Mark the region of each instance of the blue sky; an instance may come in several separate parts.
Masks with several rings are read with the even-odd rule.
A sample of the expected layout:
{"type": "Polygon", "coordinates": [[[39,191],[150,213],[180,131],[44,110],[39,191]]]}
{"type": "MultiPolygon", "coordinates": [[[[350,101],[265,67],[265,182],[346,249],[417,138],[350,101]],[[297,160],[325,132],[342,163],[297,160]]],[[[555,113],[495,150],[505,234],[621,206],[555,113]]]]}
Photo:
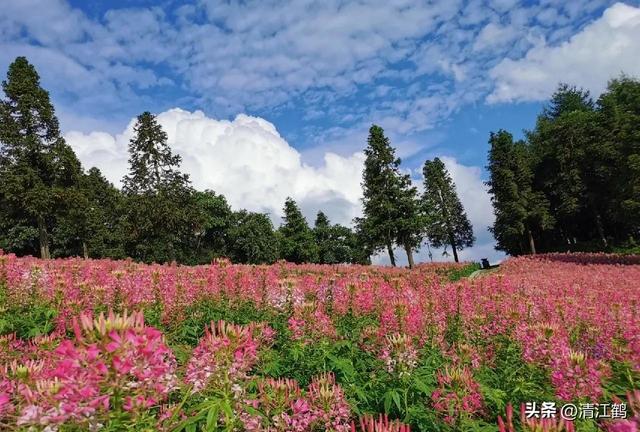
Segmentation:
{"type": "Polygon", "coordinates": [[[336,222],[346,223],[359,212],[359,179],[367,129],[373,122],[383,126],[418,185],[423,160],[437,156],[446,160],[474,226],[479,245],[462,256],[471,260],[483,256],[499,259],[486,228],[492,221],[491,207],[484,185],[488,133],[504,127],[518,136],[533,126],[537,112],[560,81],[586,87],[596,96],[605,88],[607,80],[621,73],[640,75],[640,10],[638,2],[616,3],[604,0],[523,2],[516,0],[437,0],[426,2],[400,0],[320,1],[147,1],[23,0],[3,3],[0,15],[0,67],[3,71],[17,55],[26,55],[38,68],[44,86],[50,91],[66,137],[86,166],[97,165],[117,185],[126,167],[126,144],[131,132],[131,119],[146,109],[158,114],[195,185],[225,193],[233,206],[269,212],[277,223],[285,196],[296,197],[310,220],[318,209],[325,209],[336,222]]]}

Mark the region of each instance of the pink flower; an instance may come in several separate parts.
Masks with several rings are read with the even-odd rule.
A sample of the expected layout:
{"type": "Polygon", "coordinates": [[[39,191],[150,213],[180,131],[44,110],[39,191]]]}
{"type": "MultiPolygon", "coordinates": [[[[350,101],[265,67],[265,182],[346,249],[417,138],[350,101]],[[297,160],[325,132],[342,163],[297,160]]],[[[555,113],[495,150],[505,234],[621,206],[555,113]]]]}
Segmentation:
{"type": "Polygon", "coordinates": [[[186,380],[192,387],[193,393],[208,390],[221,390],[229,394],[234,392],[232,388],[234,384],[238,384],[247,379],[248,373],[257,361],[258,349],[258,342],[254,336],[256,330],[255,325],[244,326],[227,323],[223,321],[216,323],[211,323],[210,327],[206,329],[205,334],[194,351],[191,359],[187,365],[186,380]]]}
{"type": "Polygon", "coordinates": [[[483,408],[483,400],[480,391],[479,384],[474,380],[472,375],[468,368],[464,367],[457,367],[437,373],[438,388],[432,393],[431,397],[434,409],[439,412],[447,423],[454,424],[462,417],[469,417],[481,412],[483,408]]]}
{"type": "MultiPolygon", "coordinates": [[[[389,421],[389,420],[386,414],[381,414],[377,419],[372,416],[366,416],[360,417],[359,423],[360,427],[359,432],[410,432],[410,426],[397,421],[389,421]]],[[[356,428],[355,423],[351,422],[351,432],[356,432],[356,428]]]]}

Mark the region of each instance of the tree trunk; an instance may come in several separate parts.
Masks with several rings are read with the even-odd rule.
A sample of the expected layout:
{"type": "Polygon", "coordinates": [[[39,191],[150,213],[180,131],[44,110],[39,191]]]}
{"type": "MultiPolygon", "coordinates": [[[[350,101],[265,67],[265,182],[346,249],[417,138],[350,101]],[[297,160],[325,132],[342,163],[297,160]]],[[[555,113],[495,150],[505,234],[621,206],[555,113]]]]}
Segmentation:
{"type": "Polygon", "coordinates": [[[429,260],[430,258],[430,262],[433,262],[433,257],[432,252],[430,248],[430,245],[427,241],[426,245],[427,245],[429,260]]]}
{"type": "Polygon", "coordinates": [[[530,229],[528,229],[527,232],[528,232],[528,236],[530,249],[531,254],[534,255],[536,254],[536,251],[534,239],[532,235],[532,233],[530,229]]]}
{"type": "Polygon", "coordinates": [[[412,253],[412,248],[407,244],[405,244],[405,250],[407,254],[409,268],[412,269],[414,266],[414,261],[412,253]]]}
{"type": "Polygon", "coordinates": [[[86,241],[83,241],[82,243],[83,251],[83,255],[84,259],[88,259],[89,257],[88,253],[88,249],[86,241]]]}
{"type": "Polygon", "coordinates": [[[48,236],[44,219],[42,216],[38,216],[38,229],[39,233],[40,255],[41,259],[49,259],[50,257],[49,249],[48,236]]]}
{"type": "Polygon", "coordinates": [[[449,239],[452,250],[454,257],[455,262],[457,263],[459,262],[459,258],[457,252],[456,246],[455,245],[454,236],[452,232],[450,230],[449,235],[449,239]]]}
{"type": "Polygon", "coordinates": [[[459,256],[458,258],[457,250],[454,243],[451,244],[454,258],[454,260],[457,264],[459,261],[459,256]]]}
{"type": "Polygon", "coordinates": [[[389,243],[387,243],[387,248],[390,260],[392,266],[395,267],[396,265],[395,259],[393,251],[392,245],[389,241],[389,243]]]}

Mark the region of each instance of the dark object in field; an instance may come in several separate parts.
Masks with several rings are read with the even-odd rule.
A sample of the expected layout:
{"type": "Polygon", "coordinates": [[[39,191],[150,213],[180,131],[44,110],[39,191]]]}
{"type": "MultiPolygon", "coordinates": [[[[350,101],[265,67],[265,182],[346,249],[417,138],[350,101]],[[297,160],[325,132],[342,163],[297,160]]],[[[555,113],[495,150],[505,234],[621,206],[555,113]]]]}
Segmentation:
{"type": "Polygon", "coordinates": [[[489,262],[487,258],[483,258],[482,260],[481,258],[481,265],[482,269],[489,269],[491,267],[489,262]]]}

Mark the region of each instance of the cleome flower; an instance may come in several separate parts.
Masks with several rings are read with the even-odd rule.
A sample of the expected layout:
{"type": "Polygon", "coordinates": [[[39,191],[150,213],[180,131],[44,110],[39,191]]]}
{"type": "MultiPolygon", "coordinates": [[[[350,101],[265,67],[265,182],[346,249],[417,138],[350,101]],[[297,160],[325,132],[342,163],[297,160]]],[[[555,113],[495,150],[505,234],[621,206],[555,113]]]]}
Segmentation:
{"type": "Polygon", "coordinates": [[[111,313],[105,318],[103,314],[95,320],[84,313],[74,324],[75,340],[63,340],[46,360],[38,362],[14,363],[3,376],[13,383],[14,391],[9,397],[17,412],[17,424],[26,427],[51,427],[63,424],[73,424],[88,428],[113,416],[135,416],[141,412],[159,404],[176,387],[175,360],[158,330],[145,326],[140,313],[117,315],[111,313]]]}
{"type": "Polygon", "coordinates": [[[334,373],[327,372],[313,378],[308,388],[308,392],[307,396],[311,410],[314,414],[316,418],[315,422],[322,430],[334,432],[346,432],[350,430],[350,408],[347,402],[341,387],[336,383],[334,373]]]}
{"type": "Polygon", "coordinates": [[[288,321],[288,327],[291,332],[293,340],[300,341],[304,344],[310,343],[319,339],[326,338],[333,340],[337,338],[337,333],[335,328],[331,319],[317,303],[308,301],[294,308],[293,314],[288,321]]]}
{"type": "Polygon", "coordinates": [[[359,422],[360,429],[356,429],[356,426],[354,422],[351,423],[351,432],[410,432],[410,428],[409,425],[404,424],[397,420],[391,421],[388,418],[387,414],[380,414],[377,418],[367,415],[360,417],[359,422]]]}
{"type": "MultiPolygon", "coordinates": [[[[521,404],[521,418],[522,430],[525,432],[575,432],[575,428],[573,422],[568,420],[552,418],[543,419],[539,418],[527,418],[525,411],[525,405],[521,404]]],[[[513,422],[513,406],[509,403],[506,409],[506,421],[500,416],[498,416],[498,422],[499,432],[516,432],[513,422]]]]}
{"type": "MultiPolygon", "coordinates": [[[[230,394],[239,392],[237,386],[248,378],[248,373],[257,361],[259,342],[254,333],[256,329],[256,325],[248,325],[244,326],[228,323],[224,321],[218,321],[217,323],[213,322],[206,329],[204,335],[195,349],[187,366],[185,381],[191,385],[193,393],[205,391],[221,391],[230,394]]],[[[271,338],[273,334],[271,330],[266,332],[266,337],[271,338]]]]}
{"type": "Polygon", "coordinates": [[[589,357],[582,352],[570,350],[567,354],[562,354],[552,361],[552,366],[551,381],[556,391],[556,395],[559,399],[567,401],[576,400],[586,398],[596,403],[602,395],[602,381],[604,377],[608,375],[608,369],[599,361],[589,357]]]}
{"type": "Polygon", "coordinates": [[[470,370],[466,367],[455,367],[453,368],[446,368],[444,372],[438,372],[437,376],[438,388],[432,393],[431,397],[434,409],[440,413],[444,418],[445,422],[451,425],[456,424],[461,417],[470,417],[481,412],[483,408],[483,401],[479,385],[474,379],[470,370]]]}
{"type": "Polygon", "coordinates": [[[640,390],[627,391],[627,396],[628,408],[631,412],[628,418],[607,423],[605,428],[609,432],[636,432],[640,431],[640,390]]]}
{"type": "Polygon", "coordinates": [[[294,379],[278,379],[268,378],[259,382],[257,399],[244,402],[252,409],[243,408],[240,417],[245,429],[250,432],[262,431],[285,432],[304,432],[308,430],[316,417],[298,384],[294,379]]]}
{"type": "Polygon", "coordinates": [[[405,334],[395,334],[386,336],[380,357],[385,362],[386,370],[390,373],[396,373],[401,378],[408,376],[417,366],[418,353],[410,337],[405,334]]]}

